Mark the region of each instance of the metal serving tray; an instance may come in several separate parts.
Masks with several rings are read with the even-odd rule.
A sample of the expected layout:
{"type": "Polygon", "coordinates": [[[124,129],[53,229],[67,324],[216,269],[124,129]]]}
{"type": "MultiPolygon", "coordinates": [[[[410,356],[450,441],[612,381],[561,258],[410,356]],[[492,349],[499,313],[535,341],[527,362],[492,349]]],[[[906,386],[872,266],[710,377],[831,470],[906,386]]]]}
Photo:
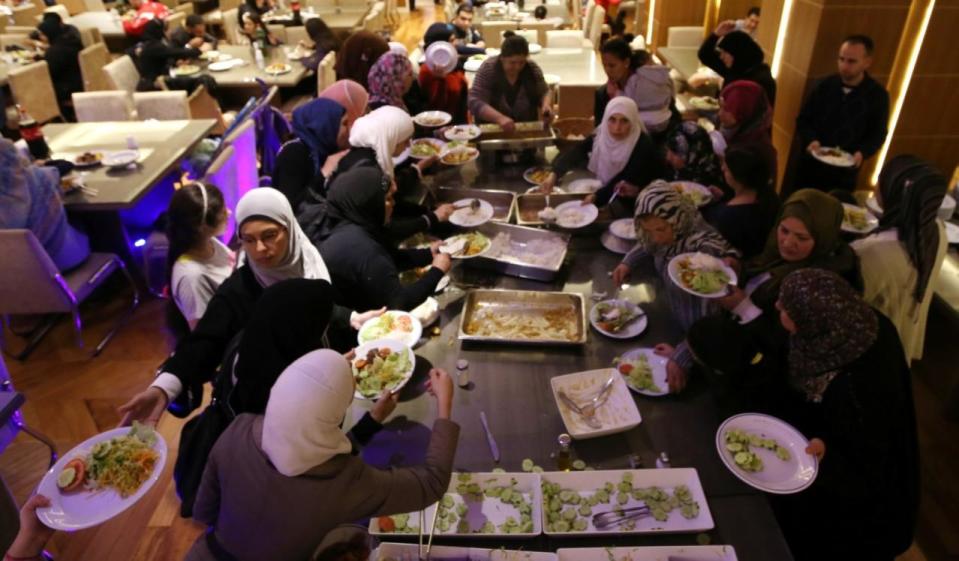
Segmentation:
{"type": "Polygon", "coordinates": [[[542,122],[522,122],[516,123],[516,131],[509,133],[505,132],[497,125],[488,124],[480,125],[483,134],[475,141],[481,150],[516,150],[545,147],[554,144],[556,136],[552,128],[545,127],[542,122]]]}
{"type": "Polygon", "coordinates": [[[466,265],[496,271],[502,274],[523,278],[549,282],[556,278],[566,258],[568,244],[571,236],[567,234],[535,228],[488,222],[477,229],[492,240],[499,234],[504,233],[510,236],[511,245],[524,245],[536,239],[547,239],[559,241],[564,244],[564,249],[553,262],[545,265],[534,265],[504,256],[495,258],[482,256],[464,261],[466,265]]]}
{"type": "Polygon", "coordinates": [[[433,192],[437,204],[452,203],[465,198],[476,198],[484,200],[490,203],[494,209],[493,221],[500,222],[510,222],[515,204],[516,194],[510,191],[498,190],[474,189],[459,187],[441,187],[433,192]]]}
{"type": "Polygon", "coordinates": [[[584,298],[577,293],[482,289],[470,291],[466,296],[461,317],[458,336],[459,340],[498,343],[544,345],[581,345],[586,343],[587,337],[586,310],[584,298]],[[573,310],[576,323],[574,337],[567,340],[540,338],[509,338],[505,336],[494,336],[472,335],[465,331],[475,314],[484,309],[491,309],[497,313],[519,313],[525,315],[541,314],[549,310],[566,309],[573,310]]]}
{"type": "MultiPolygon", "coordinates": [[[[521,194],[516,197],[516,223],[523,226],[544,225],[543,221],[539,218],[538,213],[546,207],[546,197],[542,194],[521,194]]],[[[550,195],[550,203],[554,208],[566,202],[574,200],[583,200],[587,195],[583,193],[576,194],[554,194],[550,195]]],[[[601,207],[596,222],[601,223],[609,222],[612,218],[607,207],[601,207]]]]}

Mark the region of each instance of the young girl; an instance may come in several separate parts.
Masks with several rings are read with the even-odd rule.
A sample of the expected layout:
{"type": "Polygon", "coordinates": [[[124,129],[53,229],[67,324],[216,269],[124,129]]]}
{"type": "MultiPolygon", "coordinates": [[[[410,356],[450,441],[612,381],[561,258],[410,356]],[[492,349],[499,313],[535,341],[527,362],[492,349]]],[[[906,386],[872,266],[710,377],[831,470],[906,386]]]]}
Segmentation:
{"type": "Polygon", "coordinates": [[[168,211],[167,235],[169,242],[168,262],[169,266],[169,283],[171,296],[192,330],[203,315],[210,299],[221,283],[232,274],[235,261],[234,253],[216,238],[224,232],[228,214],[222,194],[218,188],[212,185],[198,182],[181,187],[172,197],[168,211]]]}

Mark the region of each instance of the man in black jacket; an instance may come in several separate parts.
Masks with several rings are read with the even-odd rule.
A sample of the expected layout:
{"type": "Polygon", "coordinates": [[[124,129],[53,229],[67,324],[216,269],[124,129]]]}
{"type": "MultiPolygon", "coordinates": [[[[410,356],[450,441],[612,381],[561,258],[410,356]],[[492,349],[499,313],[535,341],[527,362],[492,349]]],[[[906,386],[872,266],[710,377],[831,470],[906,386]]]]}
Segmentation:
{"type": "Polygon", "coordinates": [[[189,47],[202,50],[215,49],[217,45],[218,39],[206,32],[206,25],[201,15],[191,14],[186,19],[184,25],[172,31],[170,36],[170,40],[173,45],[180,48],[189,47]]]}
{"type": "Polygon", "coordinates": [[[798,142],[804,149],[799,165],[795,189],[809,187],[827,191],[838,188],[850,191],[855,188],[858,172],[863,162],[873,156],[884,143],[887,133],[889,106],[889,93],[866,72],[872,62],[873,41],[865,35],[852,35],[845,39],[840,48],[838,59],[838,73],[824,78],[814,87],[805,102],[797,119],[798,142]],[[814,157],[812,153],[821,154],[822,149],[835,147],[852,154],[852,165],[844,167],[827,164],[814,157]]]}

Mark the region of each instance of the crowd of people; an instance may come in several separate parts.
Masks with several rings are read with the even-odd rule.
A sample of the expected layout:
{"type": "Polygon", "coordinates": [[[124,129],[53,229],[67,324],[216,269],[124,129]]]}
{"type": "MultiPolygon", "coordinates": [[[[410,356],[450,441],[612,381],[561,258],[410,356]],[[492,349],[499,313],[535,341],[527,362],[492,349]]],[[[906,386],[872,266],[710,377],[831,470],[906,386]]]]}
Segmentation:
{"type": "MultiPolygon", "coordinates": [[[[909,362],[921,354],[930,283],[946,247],[936,212],[946,192],[946,179],[916,158],[901,155],[885,163],[877,192],[884,210],[877,233],[850,243],[840,230],[844,210],[837,195],[855,188],[858,170],[885,141],[888,94],[868,73],[874,46],[868,36],[852,35],[839,45],[838,72],[815,85],[796,120],[803,151],[794,183],[776,187],[778,160],[771,129],[777,87],[754,36],[759,9],[742,22],[722,22],[703,43],[698,55],[723,79],[713,133],[678,109],[668,70],[618,37],[599,49],[608,80],[595,94],[595,133],[557,156],[541,189],[550,193],[569,171],[588,169],[602,186],[586,200],[634,219],[638,242],[612,274],[615,284],[626,282],[644,259],[652,261],[683,339],[657,345],[656,352],[668,358],[668,390],[680,394],[692,377],[702,376],[726,411],[759,410],[787,419],[813,439],[809,451],[821,459],[819,478],[808,491],[772,503],[796,559],[891,559],[911,544],[918,497],[915,423],[909,379],[909,362]],[[667,263],[685,252],[706,252],[737,270],[740,283],[714,302],[692,296],[668,280],[667,263]],[[699,210],[669,184],[677,179],[707,185],[715,201],[699,210]],[[840,146],[856,156],[853,168],[830,167],[810,155],[822,146],[840,146]]],[[[429,372],[438,412],[424,466],[381,472],[352,454],[378,431],[397,403],[387,393],[351,431],[340,426],[355,391],[348,361],[357,328],[386,309],[412,310],[431,294],[452,263],[436,242],[426,249],[400,249],[399,242],[416,233],[448,234],[451,205],[416,206],[401,199],[431,172],[437,158],[403,159],[412,138],[432,133],[416,126],[411,116],[427,108],[450,112],[454,123],[494,123],[509,133],[520,122],[553,119],[551,92],[522,35],[507,34],[498,55],[486,58],[468,87],[463,62],[485,43],[471,26],[473,8],[463,4],[451,23],[434,23],[423,36],[424,60],[417,70],[405,49],[367,31],[356,32],[340,44],[321,23],[309,33],[318,54],[337,51],[337,82],[291,113],[293,135],[278,152],[271,187],[254,188],[231,209],[215,184],[196,182],[185,185],[171,199],[167,215],[169,294],[188,328],[152,383],[122,406],[123,421],[156,423],[165,410],[184,417],[200,407],[205,383],[221,398],[185,429],[176,468],[183,511],[209,527],[187,559],[308,559],[338,526],[361,518],[420,509],[442,497],[449,482],[459,430],[451,418],[453,384],[442,369],[429,372]],[[233,249],[220,240],[230,212],[235,214],[238,245],[233,249]],[[400,272],[417,266],[427,271],[413,284],[400,283],[400,272]]],[[[0,143],[0,227],[33,229],[61,271],[77,266],[90,251],[86,238],[65,218],[54,170],[25,162],[7,140],[0,143]]],[[[143,39],[138,54],[146,83],[165,73],[170,64],[217,44],[196,17],[167,37],[161,3],[130,0],[137,13],[126,28],[143,39]]],[[[270,0],[250,0],[237,17],[250,41],[272,41],[261,21],[270,0]]],[[[49,16],[39,25],[53,58],[74,47],[70,27],[49,16]]],[[[24,540],[9,553],[16,558],[35,554],[24,540]]]]}

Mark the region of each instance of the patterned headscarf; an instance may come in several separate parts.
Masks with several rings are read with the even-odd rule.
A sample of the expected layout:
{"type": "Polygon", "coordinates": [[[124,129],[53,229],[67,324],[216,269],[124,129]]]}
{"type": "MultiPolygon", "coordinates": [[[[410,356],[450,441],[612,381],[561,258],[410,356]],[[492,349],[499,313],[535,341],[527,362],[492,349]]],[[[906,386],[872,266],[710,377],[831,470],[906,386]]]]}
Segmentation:
{"type": "Polygon", "coordinates": [[[713,149],[712,141],[708,132],[693,121],[684,121],[675,128],[666,143],[668,149],[683,159],[685,166],[681,169],[675,171],[675,179],[680,180],[692,181],[706,185],[717,184],[722,177],[720,161],[713,149]]]}
{"type": "Polygon", "coordinates": [[[883,214],[880,220],[880,230],[897,229],[899,238],[906,248],[909,257],[919,273],[914,296],[917,302],[921,302],[929,282],[937,256],[939,244],[939,227],[937,223],[937,214],[948,188],[946,179],[934,168],[918,158],[910,155],[900,155],[888,161],[884,166],[879,178],[879,189],[882,200],[883,214]]]}
{"type": "Polygon", "coordinates": [[[394,106],[405,110],[406,106],[403,100],[407,83],[413,76],[413,67],[407,56],[392,51],[382,55],[370,69],[368,79],[371,104],[377,103],[394,106]]]}
{"type": "Polygon", "coordinates": [[[804,392],[810,401],[818,402],[839,369],[857,359],[869,350],[878,338],[879,322],[876,312],[866,304],[849,284],[835,273],[821,269],[803,269],[792,273],[783,281],[779,299],[780,304],[796,326],[796,333],[790,337],[789,368],[791,385],[804,392]]]}

